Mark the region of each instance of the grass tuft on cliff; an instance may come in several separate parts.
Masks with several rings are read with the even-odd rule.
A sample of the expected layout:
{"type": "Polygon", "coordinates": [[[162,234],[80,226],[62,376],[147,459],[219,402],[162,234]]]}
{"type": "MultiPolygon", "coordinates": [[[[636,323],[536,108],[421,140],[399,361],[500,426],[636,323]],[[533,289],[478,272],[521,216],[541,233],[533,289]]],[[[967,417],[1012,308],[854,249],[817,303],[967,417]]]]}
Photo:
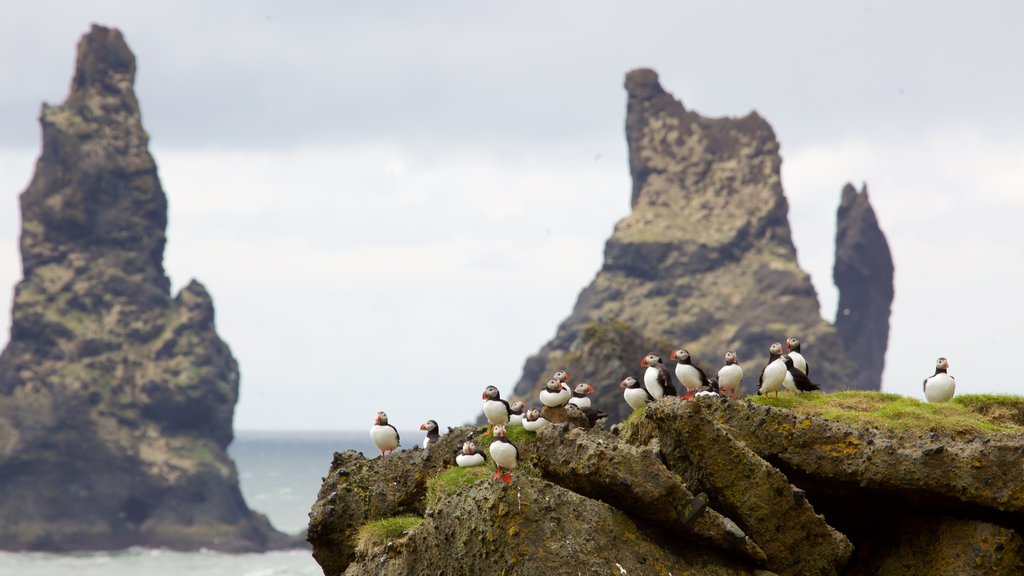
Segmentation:
{"type": "Polygon", "coordinates": [[[490,480],[495,470],[492,461],[487,456],[487,464],[482,466],[468,467],[451,467],[430,478],[427,483],[427,508],[432,507],[440,496],[453,494],[461,487],[474,484],[481,480],[490,480]]]}
{"type": "Polygon", "coordinates": [[[368,522],[359,528],[356,538],[358,548],[365,549],[386,545],[390,541],[403,537],[422,522],[423,518],[413,515],[401,515],[368,522]]]}
{"type": "Polygon", "coordinates": [[[1024,397],[1005,395],[963,395],[945,403],[929,403],[898,394],[864,391],[847,391],[831,393],[808,393],[769,399],[762,396],[749,397],[753,402],[764,405],[789,409],[801,415],[822,417],[860,426],[870,426],[907,431],[964,434],[1024,433],[1024,397]]]}

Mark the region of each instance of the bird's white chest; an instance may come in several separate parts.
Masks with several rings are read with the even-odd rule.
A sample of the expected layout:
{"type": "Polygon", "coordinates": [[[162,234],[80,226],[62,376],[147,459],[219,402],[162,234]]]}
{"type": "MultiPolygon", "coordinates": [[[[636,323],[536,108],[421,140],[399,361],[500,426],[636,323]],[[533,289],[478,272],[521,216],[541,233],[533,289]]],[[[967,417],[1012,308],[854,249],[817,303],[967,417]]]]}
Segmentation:
{"type": "Polygon", "coordinates": [[[743,376],[742,368],[737,364],[729,364],[721,368],[718,373],[719,383],[720,388],[724,390],[734,390],[739,384],[743,376]]]}
{"type": "Polygon", "coordinates": [[[528,431],[535,432],[547,424],[548,422],[545,418],[538,418],[537,420],[531,421],[524,418],[523,423],[523,428],[528,431]]]}
{"type": "Polygon", "coordinates": [[[797,352],[791,352],[787,355],[789,355],[793,362],[794,367],[800,370],[802,373],[807,374],[807,364],[806,360],[801,353],[797,352]]]}
{"type": "Polygon", "coordinates": [[[628,405],[635,410],[639,409],[645,406],[648,400],[648,394],[643,388],[625,388],[623,395],[628,405]]]}
{"type": "Polygon", "coordinates": [[[655,400],[659,400],[664,396],[665,391],[658,378],[659,374],[659,369],[653,366],[648,366],[644,374],[644,380],[647,390],[655,400]]]}
{"type": "Polygon", "coordinates": [[[559,392],[555,393],[545,389],[540,392],[539,398],[542,404],[551,407],[557,407],[566,404],[571,396],[571,392],[567,388],[562,388],[559,392]]]}
{"type": "Polygon", "coordinates": [[[510,418],[506,406],[502,402],[494,400],[486,400],[483,405],[483,411],[489,423],[493,425],[498,424],[506,424],[510,418]]]}
{"type": "Polygon", "coordinates": [[[683,364],[677,364],[675,369],[676,375],[680,382],[689,390],[694,390],[701,387],[703,385],[698,370],[691,365],[683,364]]]}
{"type": "Polygon", "coordinates": [[[955,392],[955,379],[946,373],[940,373],[929,378],[925,381],[924,390],[926,398],[929,402],[945,402],[951,399],[955,392]]]}
{"type": "Polygon", "coordinates": [[[399,441],[397,432],[390,426],[378,425],[374,425],[370,431],[371,438],[379,450],[386,451],[391,451],[398,447],[399,441]]]}
{"type": "Polygon", "coordinates": [[[761,393],[774,392],[780,390],[788,373],[785,364],[781,358],[773,361],[765,368],[760,388],[761,393]]]}
{"type": "Polygon", "coordinates": [[[515,447],[509,443],[505,442],[500,442],[494,441],[490,446],[490,454],[495,463],[499,466],[506,469],[512,469],[516,467],[517,451],[515,447]]]}
{"type": "Polygon", "coordinates": [[[456,462],[459,467],[466,467],[479,466],[485,464],[485,457],[481,454],[476,453],[472,454],[459,454],[456,458],[456,462]]]}
{"type": "Polygon", "coordinates": [[[569,401],[570,404],[574,404],[580,408],[591,408],[591,401],[589,397],[571,397],[569,401]]]}

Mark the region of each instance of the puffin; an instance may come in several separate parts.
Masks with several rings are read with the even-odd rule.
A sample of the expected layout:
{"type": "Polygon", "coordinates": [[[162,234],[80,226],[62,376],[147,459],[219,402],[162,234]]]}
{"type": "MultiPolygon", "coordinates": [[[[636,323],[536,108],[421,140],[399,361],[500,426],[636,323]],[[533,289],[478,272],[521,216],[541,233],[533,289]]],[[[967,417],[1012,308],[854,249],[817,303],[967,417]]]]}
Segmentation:
{"type": "Polygon", "coordinates": [[[671,375],[663,363],[661,357],[654,353],[650,353],[641,360],[641,367],[646,368],[643,378],[646,389],[655,400],[659,400],[664,396],[677,396],[677,391],[673,384],[671,375]]]}
{"type": "Polygon", "coordinates": [[[709,377],[707,385],[701,387],[694,395],[694,397],[711,397],[722,396],[721,391],[717,377],[709,377]]]}
{"type": "Polygon", "coordinates": [[[420,426],[420,430],[426,431],[426,436],[423,442],[423,448],[427,449],[436,444],[440,436],[439,431],[439,427],[436,421],[431,419],[420,426]]]}
{"type": "Polygon", "coordinates": [[[522,426],[523,418],[523,414],[526,407],[525,401],[519,400],[510,403],[510,417],[508,426],[522,426]]]}
{"type": "Polygon", "coordinates": [[[542,404],[549,407],[559,407],[565,405],[572,396],[572,392],[564,381],[560,381],[552,377],[547,383],[545,388],[540,391],[539,398],[542,404]]]}
{"type": "Polygon", "coordinates": [[[524,416],[523,423],[523,428],[528,431],[535,432],[549,423],[545,418],[541,417],[540,410],[536,409],[527,410],[524,416]]]}
{"type": "Polygon", "coordinates": [[[940,357],[936,362],[936,368],[935,372],[932,376],[925,379],[923,383],[923,391],[928,402],[945,402],[951,399],[955,392],[955,379],[948,374],[949,363],[945,357],[940,357]]]}
{"type": "Polygon", "coordinates": [[[472,441],[466,441],[458,452],[456,458],[456,464],[460,467],[471,467],[484,465],[487,462],[484,454],[472,441]]]}
{"type": "Polygon", "coordinates": [[[786,339],[785,345],[788,355],[792,358],[794,366],[806,375],[809,375],[809,366],[806,360],[800,351],[801,343],[797,338],[791,336],[786,339]]]}
{"type": "Polygon", "coordinates": [[[677,362],[675,369],[676,376],[680,382],[686,389],[687,393],[684,397],[691,397],[698,391],[708,386],[708,379],[703,370],[693,364],[689,352],[684,349],[679,349],[671,353],[669,359],[677,362]]]}
{"type": "Polygon", "coordinates": [[[386,452],[393,452],[400,444],[400,437],[396,428],[392,425],[388,423],[388,419],[385,412],[379,411],[376,415],[374,424],[370,431],[371,438],[376,446],[381,452],[380,458],[384,457],[386,452]]]}
{"type": "Polygon", "coordinates": [[[783,385],[787,390],[794,393],[801,392],[807,392],[821,389],[821,386],[811,381],[808,376],[795,365],[795,361],[790,354],[783,354],[781,358],[785,366],[787,371],[784,376],[783,385]]]}
{"type": "Polygon", "coordinates": [[[768,361],[762,370],[759,379],[758,396],[763,394],[767,397],[770,392],[775,392],[775,397],[778,398],[778,392],[782,387],[786,374],[788,373],[784,362],[781,358],[782,352],[782,343],[776,342],[770,346],[770,353],[768,361]]]}
{"type": "Polygon", "coordinates": [[[623,395],[626,402],[634,411],[639,409],[645,407],[648,402],[654,402],[655,398],[650,394],[642,382],[631,376],[624,378],[619,384],[619,387],[624,390],[623,395]]]}
{"type": "Polygon", "coordinates": [[[589,408],[591,405],[591,400],[588,395],[595,391],[595,387],[588,383],[579,383],[574,387],[573,392],[568,404],[572,404],[582,408],[589,408]]]}
{"type": "Polygon", "coordinates": [[[511,478],[510,474],[512,470],[516,468],[518,459],[518,449],[505,436],[505,425],[494,425],[493,433],[494,437],[489,449],[490,455],[496,466],[496,470],[495,474],[492,478],[492,482],[500,477],[506,484],[510,483],[511,478]]]}
{"type": "Polygon", "coordinates": [[[741,390],[740,385],[743,375],[743,371],[741,367],[737,362],[737,357],[735,351],[727,351],[724,356],[725,364],[718,372],[718,378],[720,389],[723,395],[727,394],[733,398],[737,398],[737,392],[741,390]]]}
{"type": "Polygon", "coordinates": [[[482,395],[483,402],[483,412],[488,421],[489,425],[488,434],[492,433],[493,427],[499,424],[503,425],[509,422],[512,412],[508,402],[500,398],[500,393],[497,388],[492,385],[486,387],[482,395]]]}
{"type": "Polygon", "coordinates": [[[565,406],[565,410],[570,413],[576,411],[581,412],[586,418],[588,422],[588,428],[593,428],[597,422],[608,417],[608,414],[599,410],[589,407],[581,407],[575,404],[570,403],[565,406]]]}

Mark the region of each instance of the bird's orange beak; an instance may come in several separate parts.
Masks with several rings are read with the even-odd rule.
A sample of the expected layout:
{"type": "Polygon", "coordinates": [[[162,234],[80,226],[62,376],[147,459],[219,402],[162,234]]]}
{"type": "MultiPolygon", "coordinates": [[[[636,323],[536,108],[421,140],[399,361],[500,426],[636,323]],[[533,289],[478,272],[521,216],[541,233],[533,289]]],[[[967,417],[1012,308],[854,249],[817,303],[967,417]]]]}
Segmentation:
{"type": "Polygon", "coordinates": [[[669,358],[671,360],[676,360],[676,354],[674,350],[670,355],[669,358]]]}
{"type": "Polygon", "coordinates": [[[426,424],[420,424],[422,425],[418,428],[421,430],[426,430],[426,424]]]}

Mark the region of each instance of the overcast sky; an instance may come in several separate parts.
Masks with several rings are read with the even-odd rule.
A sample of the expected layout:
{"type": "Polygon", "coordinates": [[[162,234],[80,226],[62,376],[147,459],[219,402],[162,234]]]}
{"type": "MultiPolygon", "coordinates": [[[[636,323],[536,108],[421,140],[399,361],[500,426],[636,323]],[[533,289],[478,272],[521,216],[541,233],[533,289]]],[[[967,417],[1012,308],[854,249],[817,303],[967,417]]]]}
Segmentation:
{"type": "MultiPolygon", "coordinates": [[[[831,277],[836,209],[844,182],[866,183],[896,264],[896,292],[883,389],[917,397],[938,356],[948,356],[960,392],[1024,393],[1017,363],[1024,345],[1021,294],[1024,290],[1024,57],[1024,4],[1015,2],[574,2],[317,2],[84,0],[3,3],[0,20],[0,286],[11,287],[20,279],[18,195],[28,186],[40,148],[39,109],[67,97],[78,39],[95,23],[121,28],[138,61],[136,91],[170,208],[165,265],[175,292],[196,277],[214,297],[218,330],[241,364],[242,384],[235,422],[239,429],[364,429],[380,409],[400,428],[414,428],[430,417],[447,427],[476,416],[483,387],[492,383],[508,395],[525,359],[548,340],[600,266],[604,242],[629,209],[630,183],[624,134],[624,73],[639,66],[657,69],[663,85],[689,108],[709,116],[742,116],[755,109],[771,123],[781,143],[782,177],[800,262],[812,275],[825,318],[833,318],[837,297],[831,277]]],[[[3,288],[0,339],[8,339],[11,288],[3,288]]],[[[718,354],[702,362],[718,369],[718,354]]]]}

